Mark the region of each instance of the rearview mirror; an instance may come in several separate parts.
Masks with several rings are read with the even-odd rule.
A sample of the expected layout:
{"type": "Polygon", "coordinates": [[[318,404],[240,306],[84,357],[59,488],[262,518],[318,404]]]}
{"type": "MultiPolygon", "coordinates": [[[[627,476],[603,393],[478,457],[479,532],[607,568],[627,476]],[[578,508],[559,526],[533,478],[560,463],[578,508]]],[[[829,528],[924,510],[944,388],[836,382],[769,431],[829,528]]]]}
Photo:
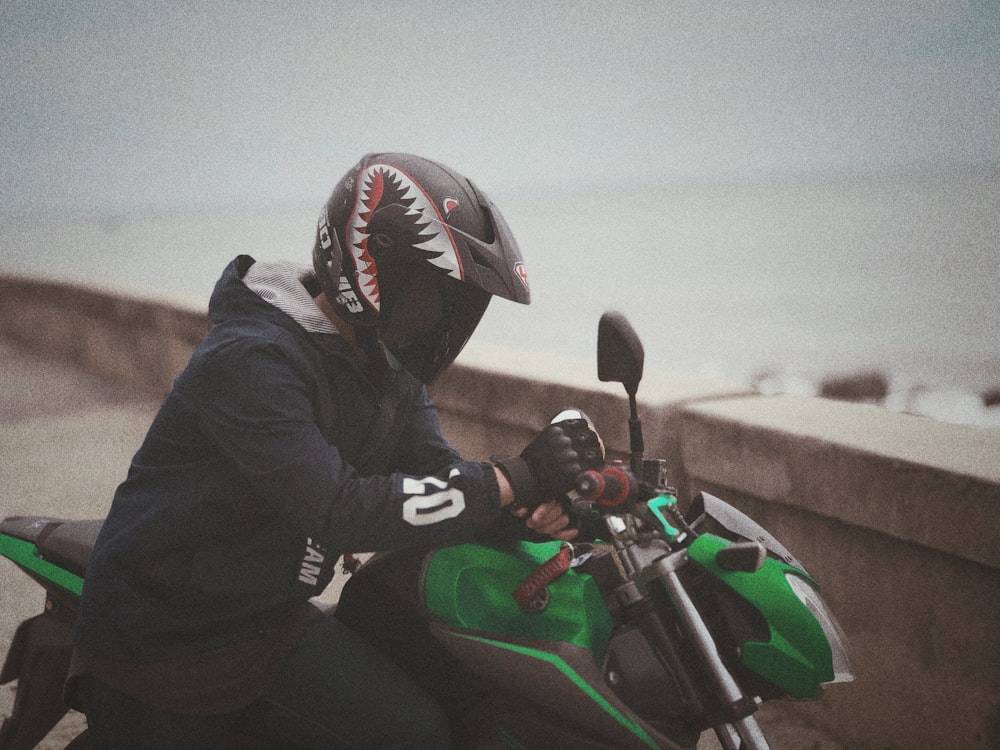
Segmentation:
{"type": "Polygon", "coordinates": [[[604,382],[620,382],[631,396],[635,394],[642,377],[644,361],[644,350],[641,342],[628,320],[622,314],[615,311],[608,311],[601,316],[598,328],[598,379],[604,382]]]}

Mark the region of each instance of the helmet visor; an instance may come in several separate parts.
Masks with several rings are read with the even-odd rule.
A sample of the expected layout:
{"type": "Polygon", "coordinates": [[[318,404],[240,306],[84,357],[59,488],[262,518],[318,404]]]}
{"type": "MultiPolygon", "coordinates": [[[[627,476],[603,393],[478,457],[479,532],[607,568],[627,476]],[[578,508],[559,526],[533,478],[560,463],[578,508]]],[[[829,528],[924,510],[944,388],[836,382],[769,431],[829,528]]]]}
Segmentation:
{"type": "Polygon", "coordinates": [[[396,300],[390,315],[381,315],[379,323],[380,336],[387,349],[415,376],[425,383],[429,383],[457,357],[475,330],[487,308],[492,295],[481,289],[435,274],[435,279],[429,283],[411,283],[404,294],[405,299],[396,300]]]}

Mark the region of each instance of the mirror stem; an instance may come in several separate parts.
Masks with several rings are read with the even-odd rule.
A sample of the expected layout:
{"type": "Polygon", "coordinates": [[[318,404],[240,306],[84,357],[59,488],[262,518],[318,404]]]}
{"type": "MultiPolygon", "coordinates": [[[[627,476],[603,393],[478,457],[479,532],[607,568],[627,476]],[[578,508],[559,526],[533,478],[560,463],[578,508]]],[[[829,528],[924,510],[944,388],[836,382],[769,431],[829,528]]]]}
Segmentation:
{"type": "Polygon", "coordinates": [[[642,473],[644,446],[641,421],[638,416],[636,396],[636,390],[629,390],[628,392],[630,411],[629,425],[630,439],[630,449],[631,453],[630,462],[630,468],[633,474],[637,477],[641,477],[642,473]]]}

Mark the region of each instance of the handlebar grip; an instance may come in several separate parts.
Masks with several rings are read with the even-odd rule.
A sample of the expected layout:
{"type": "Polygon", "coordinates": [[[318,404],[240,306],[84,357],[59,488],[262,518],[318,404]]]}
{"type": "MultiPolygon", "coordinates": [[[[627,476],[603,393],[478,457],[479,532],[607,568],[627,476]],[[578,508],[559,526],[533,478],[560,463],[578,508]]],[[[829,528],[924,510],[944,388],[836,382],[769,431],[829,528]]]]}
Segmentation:
{"type": "Polygon", "coordinates": [[[607,467],[599,471],[590,470],[578,475],[576,482],[576,488],[582,497],[596,501],[606,507],[615,507],[626,501],[632,493],[634,486],[631,476],[624,470],[616,467],[607,467]]]}

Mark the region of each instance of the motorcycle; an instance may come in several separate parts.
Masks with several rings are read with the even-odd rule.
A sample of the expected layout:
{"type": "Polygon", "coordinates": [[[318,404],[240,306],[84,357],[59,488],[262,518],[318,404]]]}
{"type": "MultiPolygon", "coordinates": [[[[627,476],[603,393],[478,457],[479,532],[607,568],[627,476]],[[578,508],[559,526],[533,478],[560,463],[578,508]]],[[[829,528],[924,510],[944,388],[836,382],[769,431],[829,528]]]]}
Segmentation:
{"type": "MultiPolygon", "coordinates": [[[[782,698],[818,700],[827,684],[853,680],[844,634],[819,593],[818,583],[782,544],[752,519],[717,497],[699,492],[682,514],[663,459],[646,459],[636,397],[643,370],[644,348],[626,318],[609,311],[598,325],[598,378],[624,385],[629,405],[630,459],[583,472],[565,499],[581,532],[572,543],[523,539],[501,533],[466,544],[377,554],[353,572],[332,615],[363,634],[436,698],[452,718],[458,748],[572,747],[584,750],[695,748],[702,733],[712,729],[724,749],[769,747],[754,715],[762,702],[782,698]]],[[[72,649],[73,626],[90,550],[102,522],[15,517],[0,522],[0,551],[46,589],[45,610],[19,626],[0,675],[0,684],[19,679],[14,711],[0,730],[0,750],[32,748],[66,712],[61,692],[72,649]]],[[[580,411],[566,410],[553,420],[586,418],[580,411]]],[[[69,745],[74,750],[88,747],[85,735],[69,745]]]]}

